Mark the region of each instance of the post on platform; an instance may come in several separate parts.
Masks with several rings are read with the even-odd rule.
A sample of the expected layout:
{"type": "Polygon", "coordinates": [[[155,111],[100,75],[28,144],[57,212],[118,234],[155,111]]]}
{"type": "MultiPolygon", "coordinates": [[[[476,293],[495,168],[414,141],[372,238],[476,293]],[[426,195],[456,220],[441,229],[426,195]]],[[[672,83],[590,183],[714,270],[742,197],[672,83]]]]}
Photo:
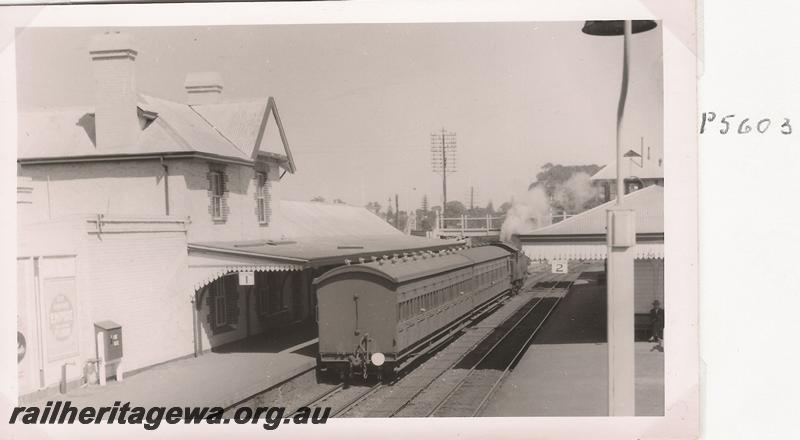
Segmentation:
{"type": "Polygon", "coordinates": [[[607,311],[608,367],[608,410],[610,416],[635,416],[634,299],[634,271],[635,225],[636,219],[634,211],[624,209],[623,199],[624,195],[623,152],[621,136],[621,129],[628,89],[629,65],[629,45],[632,34],[644,32],[654,29],[658,24],[651,20],[620,20],[604,21],[587,21],[581,30],[584,34],[596,36],[623,36],[622,77],[616,119],[616,205],[607,212],[607,311]]]}
{"type": "Polygon", "coordinates": [[[617,207],[607,210],[607,242],[608,246],[607,265],[607,314],[608,366],[608,396],[609,416],[635,416],[635,369],[634,346],[634,279],[635,211],[617,207]]]}

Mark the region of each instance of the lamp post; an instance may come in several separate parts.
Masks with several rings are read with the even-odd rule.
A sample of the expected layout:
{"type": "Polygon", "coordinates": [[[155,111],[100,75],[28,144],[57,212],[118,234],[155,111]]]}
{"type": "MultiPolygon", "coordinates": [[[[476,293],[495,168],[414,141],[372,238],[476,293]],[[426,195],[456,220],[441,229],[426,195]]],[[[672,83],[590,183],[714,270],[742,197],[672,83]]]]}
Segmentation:
{"type": "Polygon", "coordinates": [[[581,31],[589,35],[604,36],[623,36],[623,65],[620,95],[617,109],[616,132],[616,163],[617,173],[615,206],[607,211],[607,244],[608,248],[607,263],[607,323],[608,357],[608,410],[610,416],[635,416],[635,368],[634,345],[634,248],[636,240],[635,227],[635,211],[623,207],[624,185],[623,162],[623,149],[621,141],[621,128],[628,88],[629,64],[629,42],[631,34],[647,31],[656,27],[656,22],[649,20],[587,21],[581,31]]]}

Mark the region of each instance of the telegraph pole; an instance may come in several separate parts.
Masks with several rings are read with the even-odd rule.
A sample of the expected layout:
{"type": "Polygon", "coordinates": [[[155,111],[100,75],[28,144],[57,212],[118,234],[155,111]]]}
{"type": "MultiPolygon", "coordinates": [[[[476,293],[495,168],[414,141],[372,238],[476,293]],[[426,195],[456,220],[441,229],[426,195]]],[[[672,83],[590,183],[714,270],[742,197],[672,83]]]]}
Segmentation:
{"type": "Polygon", "coordinates": [[[470,186],[470,210],[473,210],[474,208],[474,186],[470,186]]]}
{"type": "Polygon", "coordinates": [[[431,144],[432,162],[433,172],[442,172],[443,201],[442,212],[444,214],[447,202],[447,174],[456,172],[456,133],[448,132],[442,127],[441,132],[431,134],[431,144]]]}
{"type": "Polygon", "coordinates": [[[395,228],[399,230],[399,206],[398,195],[396,192],[395,197],[395,228]]]}
{"type": "Polygon", "coordinates": [[[442,160],[443,192],[443,214],[446,207],[447,201],[446,177],[447,169],[447,160],[445,144],[445,135],[444,128],[442,128],[442,132],[441,141],[442,141],[441,148],[442,156],[442,160]]]}

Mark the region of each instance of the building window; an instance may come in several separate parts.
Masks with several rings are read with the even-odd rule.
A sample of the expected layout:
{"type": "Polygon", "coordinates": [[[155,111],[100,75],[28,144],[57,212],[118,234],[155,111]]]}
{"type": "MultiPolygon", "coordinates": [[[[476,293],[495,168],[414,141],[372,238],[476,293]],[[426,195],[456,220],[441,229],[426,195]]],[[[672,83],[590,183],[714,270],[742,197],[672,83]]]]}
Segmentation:
{"type": "Polygon", "coordinates": [[[227,309],[226,298],[222,282],[215,285],[216,286],[214,298],[215,310],[214,317],[215,321],[215,327],[222,327],[227,325],[227,309]]]}
{"type": "Polygon", "coordinates": [[[288,274],[284,276],[279,285],[279,288],[270,289],[268,299],[269,314],[274,314],[282,311],[286,308],[284,303],[283,294],[284,287],[288,280],[289,277],[288,274]]]}
{"type": "Polygon", "coordinates": [[[210,185],[211,207],[211,212],[213,220],[223,220],[222,200],[224,191],[223,188],[223,176],[221,172],[217,171],[212,171],[209,175],[210,185]]]}
{"type": "Polygon", "coordinates": [[[291,293],[290,278],[292,275],[288,273],[278,273],[256,272],[257,309],[259,316],[275,315],[288,309],[288,303],[284,294],[291,293]]]}
{"type": "Polygon", "coordinates": [[[257,212],[257,217],[260,224],[265,224],[268,222],[266,193],[267,193],[267,174],[262,172],[256,172],[256,190],[257,212]]]}
{"type": "Polygon", "coordinates": [[[268,302],[269,294],[270,289],[266,283],[259,286],[258,291],[257,310],[259,315],[267,315],[269,312],[268,302]]]}
{"type": "Polygon", "coordinates": [[[216,280],[209,286],[207,296],[207,301],[209,308],[208,322],[214,334],[222,333],[233,330],[237,327],[239,317],[238,300],[238,280],[236,274],[228,275],[216,280]]]}

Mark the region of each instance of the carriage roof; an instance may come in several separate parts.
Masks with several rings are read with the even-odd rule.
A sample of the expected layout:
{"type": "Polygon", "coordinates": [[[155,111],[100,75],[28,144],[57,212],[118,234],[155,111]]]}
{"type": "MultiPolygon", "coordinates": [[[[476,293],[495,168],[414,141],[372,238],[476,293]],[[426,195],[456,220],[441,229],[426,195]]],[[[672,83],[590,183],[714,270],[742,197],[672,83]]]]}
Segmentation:
{"type": "Polygon", "coordinates": [[[482,246],[457,250],[437,252],[418,252],[408,253],[404,255],[357,264],[346,265],[330,270],[314,280],[314,284],[319,284],[331,278],[345,274],[358,273],[366,273],[376,275],[395,283],[401,283],[437,274],[446,272],[505,257],[511,254],[507,250],[496,246],[482,246]]]}

